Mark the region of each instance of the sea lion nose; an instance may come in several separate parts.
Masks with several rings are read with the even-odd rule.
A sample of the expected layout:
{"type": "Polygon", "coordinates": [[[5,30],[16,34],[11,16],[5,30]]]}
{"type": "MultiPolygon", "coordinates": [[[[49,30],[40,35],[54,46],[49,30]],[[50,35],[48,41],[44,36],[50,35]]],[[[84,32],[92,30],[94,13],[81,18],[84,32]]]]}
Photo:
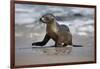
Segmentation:
{"type": "Polygon", "coordinates": [[[40,18],[40,22],[45,23],[45,18],[40,18]]]}
{"type": "Polygon", "coordinates": [[[40,21],[45,21],[45,18],[42,17],[41,19],[40,17],[40,21]]]}
{"type": "Polygon", "coordinates": [[[42,18],[40,18],[41,23],[42,22],[42,18]]]}

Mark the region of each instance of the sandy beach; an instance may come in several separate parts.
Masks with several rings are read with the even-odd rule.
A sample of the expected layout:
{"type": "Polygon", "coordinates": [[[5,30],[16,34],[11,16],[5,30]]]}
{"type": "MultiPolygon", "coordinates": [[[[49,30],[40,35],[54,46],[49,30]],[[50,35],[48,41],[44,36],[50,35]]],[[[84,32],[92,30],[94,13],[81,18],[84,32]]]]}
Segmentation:
{"type": "MultiPolygon", "coordinates": [[[[62,63],[67,62],[65,63],[73,62],[92,61],[94,60],[94,48],[93,39],[90,37],[84,37],[74,36],[74,40],[73,38],[74,43],[83,45],[83,47],[73,47],[69,47],[69,51],[70,49],[70,48],[72,49],[70,53],[68,54],[67,50],[62,54],[55,54],[56,50],[56,49],[51,47],[41,48],[42,47],[36,48],[32,48],[32,44],[31,46],[32,41],[30,39],[30,42],[27,38],[27,40],[24,38],[16,38],[16,49],[15,56],[16,54],[15,58],[16,66],[19,65],[26,65],[39,64],[43,64],[58,63],[62,63]]],[[[58,50],[61,52],[62,49],[58,50]]],[[[65,49],[64,47],[63,51],[65,49]]]]}

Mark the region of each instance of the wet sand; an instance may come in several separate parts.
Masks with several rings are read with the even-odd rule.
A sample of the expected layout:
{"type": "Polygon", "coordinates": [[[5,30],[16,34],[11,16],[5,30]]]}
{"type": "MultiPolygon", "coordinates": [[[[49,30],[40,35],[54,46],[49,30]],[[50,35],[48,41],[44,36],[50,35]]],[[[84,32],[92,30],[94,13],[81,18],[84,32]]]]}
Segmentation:
{"type": "MultiPolygon", "coordinates": [[[[73,43],[75,44],[79,44],[83,46],[84,47],[68,47],[66,51],[64,53],[60,53],[58,52],[60,51],[61,52],[63,51],[61,50],[65,50],[65,48],[61,49],[60,48],[59,51],[55,51],[57,50],[55,49],[57,48],[52,47],[40,48],[42,47],[36,48],[32,48],[32,41],[34,41],[32,38],[30,41],[30,38],[26,38],[16,37],[16,44],[15,48],[16,46],[15,57],[15,64],[16,66],[21,65],[31,65],[40,64],[44,64],[59,63],[64,63],[75,62],[94,61],[94,48],[93,37],[83,36],[74,35],[73,38],[73,43]],[[68,53],[69,49],[70,51],[72,52],[68,53]],[[57,52],[59,53],[57,54],[57,52]]],[[[48,46],[49,44],[53,44],[52,41],[48,41],[50,42],[46,45],[48,46]]]]}

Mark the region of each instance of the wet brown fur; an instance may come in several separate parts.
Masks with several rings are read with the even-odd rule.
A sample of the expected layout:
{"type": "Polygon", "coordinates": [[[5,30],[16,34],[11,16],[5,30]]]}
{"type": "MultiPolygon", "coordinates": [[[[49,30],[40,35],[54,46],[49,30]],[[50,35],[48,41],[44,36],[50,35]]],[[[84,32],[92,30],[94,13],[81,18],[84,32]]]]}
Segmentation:
{"type": "Polygon", "coordinates": [[[72,45],[72,35],[69,29],[66,25],[62,25],[58,24],[56,19],[54,15],[50,14],[45,14],[47,15],[43,15],[40,19],[40,21],[46,24],[47,25],[46,28],[46,34],[43,40],[44,41],[32,43],[32,45],[43,46],[51,39],[53,39],[55,42],[55,47],[63,47],[68,45],[72,45]]]}

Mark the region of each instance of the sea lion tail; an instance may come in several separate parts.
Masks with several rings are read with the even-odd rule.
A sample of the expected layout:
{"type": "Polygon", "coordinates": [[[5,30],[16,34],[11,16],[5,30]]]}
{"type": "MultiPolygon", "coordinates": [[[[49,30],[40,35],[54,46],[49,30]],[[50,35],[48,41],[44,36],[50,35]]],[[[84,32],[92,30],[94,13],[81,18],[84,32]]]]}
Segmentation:
{"type": "Polygon", "coordinates": [[[71,45],[74,47],[84,47],[81,45],[71,45]]]}

